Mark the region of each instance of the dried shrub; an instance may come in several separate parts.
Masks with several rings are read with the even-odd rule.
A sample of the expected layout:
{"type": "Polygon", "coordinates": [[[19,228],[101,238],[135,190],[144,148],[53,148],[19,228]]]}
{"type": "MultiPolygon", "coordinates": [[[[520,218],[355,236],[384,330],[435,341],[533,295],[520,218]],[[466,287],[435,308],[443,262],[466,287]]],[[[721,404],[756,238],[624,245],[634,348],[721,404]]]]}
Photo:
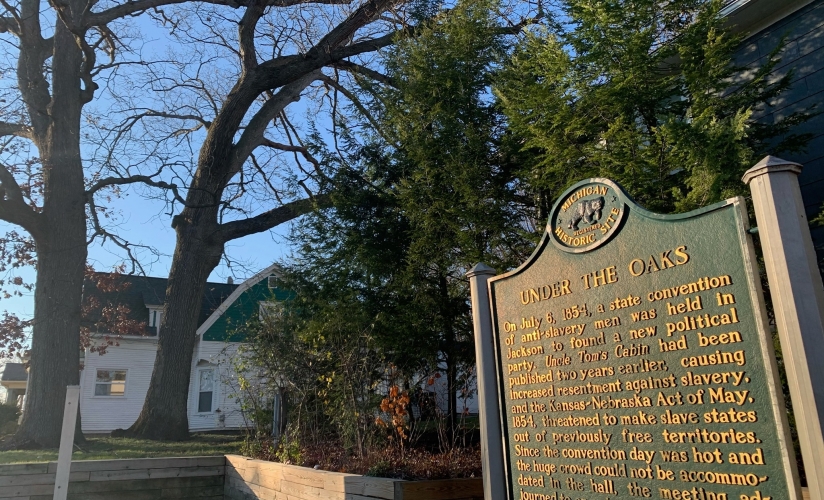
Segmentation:
{"type": "MultiPolygon", "coordinates": [[[[445,452],[433,452],[420,447],[401,451],[398,447],[390,446],[379,449],[369,449],[361,456],[350,452],[340,446],[326,444],[303,447],[298,455],[301,459],[293,464],[330,471],[409,480],[429,480],[481,477],[481,455],[479,446],[463,448],[457,447],[445,452]]],[[[253,457],[265,460],[278,460],[277,452],[270,445],[257,448],[260,452],[253,457]]]]}

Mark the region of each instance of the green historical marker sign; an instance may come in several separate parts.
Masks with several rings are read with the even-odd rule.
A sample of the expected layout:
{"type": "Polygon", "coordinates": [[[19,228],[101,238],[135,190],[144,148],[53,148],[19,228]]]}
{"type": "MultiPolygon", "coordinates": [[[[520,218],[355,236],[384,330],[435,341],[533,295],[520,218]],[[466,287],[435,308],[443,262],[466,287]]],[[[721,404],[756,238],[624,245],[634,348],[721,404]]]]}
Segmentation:
{"type": "Polygon", "coordinates": [[[570,188],[554,206],[545,236],[531,258],[517,270],[491,279],[490,283],[508,494],[511,500],[585,500],[622,498],[690,500],[785,500],[800,496],[788,486],[798,483],[788,437],[783,400],[779,391],[771,338],[766,331],[763,301],[756,275],[743,199],[737,198],[686,214],[670,216],[651,213],[636,205],[615,183],[605,179],[589,179],[570,188]]]}

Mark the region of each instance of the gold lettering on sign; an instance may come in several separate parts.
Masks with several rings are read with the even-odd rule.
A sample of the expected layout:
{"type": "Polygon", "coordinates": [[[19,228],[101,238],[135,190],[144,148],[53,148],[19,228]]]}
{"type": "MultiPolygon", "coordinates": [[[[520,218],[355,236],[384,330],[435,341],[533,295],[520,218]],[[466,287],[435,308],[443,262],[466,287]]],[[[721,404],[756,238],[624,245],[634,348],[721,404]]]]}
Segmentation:
{"type": "Polygon", "coordinates": [[[595,242],[595,234],[591,233],[581,236],[577,236],[571,237],[566,234],[560,226],[555,229],[555,235],[564,243],[570,246],[578,247],[587,245],[595,242]]]}
{"type": "Polygon", "coordinates": [[[612,208],[609,213],[607,220],[602,223],[598,225],[600,230],[602,234],[606,234],[615,222],[617,217],[621,213],[620,209],[616,208],[612,208]]]}
{"type": "Polygon", "coordinates": [[[595,195],[606,196],[609,188],[605,186],[588,186],[575,192],[566,200],[562,206],[564,212],[570,208],[574,202],[586,196],[595,195]]]}
{"type": "Polygon", "coordinates": [[[520,292],[520,300],[523,305],[527,305],[535,302],[544,301],[572,293],[569,288],[570,282],[569,280],[564,280],[552,284],[544,285],[534,288],[527,289],[520,292]]]}
{"type": "Polygon", "coordinates": [[[646,258],[635,258],[629,262],[628,267],[630,274],[634,277],[665,270],[686,264],[690,261],[690,255],[686,252],[687,248],[684,244],[672,250],[668,250],[656,255],[651,255],[646,258]]]}
{"type": "MultiPolygon", "coordinates": [[[[752,279],[742,271],[750,264],[731,261],[739,233],[734,231],[714,233],[682,231],[670,224],[656,236],[649,221],[639,223],[632,211],[613,208],[618,198],[604,199],[603,214],[570,232],[561,228],[561,215],[549,236],[575,249],[545,245],[544,252],[565,252],[558,257],[540,256],[520,271],[492,282],[494,296],[506,298],[494,304],[499,330],[498,367],[503,398],[505,432],[508,437],[508,479],[515,500],[608,500],[616,498],[691,500],[781,500],[787,496],[777,459],[780,455],[771,395],[764,390],[766,353],[761,350],[759,325],[753,314],[752,279]],[[626,222],[627,241],[584,253],[578,248],[621,238],[617,230],[626,222]]],[[[585,212],[587,199],[614,193],[604,185],[581,187],[563,201],[560,209],[585,212]]]]}
{"type": "Polygon", "coordinates": [[[615,265],[580,276],[583,281],[585,289],[588,289],[614,283],[619,281],[615,265]]]}

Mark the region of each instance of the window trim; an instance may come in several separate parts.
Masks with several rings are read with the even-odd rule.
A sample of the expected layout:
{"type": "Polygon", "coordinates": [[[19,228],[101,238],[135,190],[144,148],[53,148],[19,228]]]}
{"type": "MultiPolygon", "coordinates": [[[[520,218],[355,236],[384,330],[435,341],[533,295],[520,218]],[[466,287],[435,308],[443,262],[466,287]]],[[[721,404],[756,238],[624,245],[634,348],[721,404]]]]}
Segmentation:
{"type": "Polygon", "coordinates": [[[126,368],[115,368],[95,367],[94,381],[92,381],[92,398],[107,399],[126,399],[128,396],[128,389],[129,373],[130,369],[126,368]],[[113,371],[111,372],[120,371],[125,372],[124,391],[122,396],[112,395],[96,395],[96,388],[98,384],[104,384],[111,385],[113,382],[97,382],[97,372],[99,371],[113,371]]]}
{"type": "Polygon", "coordinates": [[[149,313],[148,326],[156,328],[156,332],[155,337],[159,339],[160,333],[160,325],[161,325],[164,308],[163,306],[159,307],[148,307],[149,313]]]}
{"type": "Polygon", "coordinates": [[[284,305],[283,301],[275,300],[262,300],[258,302],[258,316],[259,320],[263,321],[269,317],[273,317],[275,318],[282,317],[284,312],[284,305]]]}
{"type": "Polygon", "coordinates": [[[206,366],[198,367],[196,374],[195,397],[193,402],[194,408],[194,414],[199,415],[207,415],[215,413],[217,396],[217,367],[212,365],[210,366],[206,366]],[[199,411],[200,403],[200,396],[201,392],[207,392],[200,390],[200,374],[205,371],[212,371],[212,384],[213,382],[211,408],[209,411],[203,412],[199,411]]]}

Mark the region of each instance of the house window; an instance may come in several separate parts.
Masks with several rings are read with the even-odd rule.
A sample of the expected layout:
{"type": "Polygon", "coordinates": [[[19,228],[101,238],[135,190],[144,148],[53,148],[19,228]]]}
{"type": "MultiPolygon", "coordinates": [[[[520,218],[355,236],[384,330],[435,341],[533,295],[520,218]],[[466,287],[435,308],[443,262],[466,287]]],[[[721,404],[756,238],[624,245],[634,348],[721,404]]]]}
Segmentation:
{"type": "Polygon", "coordinates": [[[103,370],[99,369],[96,371],[95,392],[95,396],[104,396],[121,397],[125,395],[127,370],[103,370]]]}
{"type": "Polygon", "coordinates": [[[260,320],[276,320],[282,317],[283,313],[283,304],[280,302],[263,301],[259,303],[259,316],[260,320]]]}
{"type": "Polygon", "coordinates": [[[159,335],[163,311],[162,308],[149,308],[149,325],[150,329],[154,329],[155,335],[159,335]]]}
{"type": "Polygon", "coordinates": [[[198,381],[199,385],[198,400],[198,412],[201,413],[212,412],[214,391],[214,369],[203,369],[199,370],[198,381]]]}
{"type": "Polygon", "coordinates": [[[267,280],[267,284],[269,289],[275,289],[277,286],[277,277],[273,275],[274,276],[269,276],[267,280]]]}

